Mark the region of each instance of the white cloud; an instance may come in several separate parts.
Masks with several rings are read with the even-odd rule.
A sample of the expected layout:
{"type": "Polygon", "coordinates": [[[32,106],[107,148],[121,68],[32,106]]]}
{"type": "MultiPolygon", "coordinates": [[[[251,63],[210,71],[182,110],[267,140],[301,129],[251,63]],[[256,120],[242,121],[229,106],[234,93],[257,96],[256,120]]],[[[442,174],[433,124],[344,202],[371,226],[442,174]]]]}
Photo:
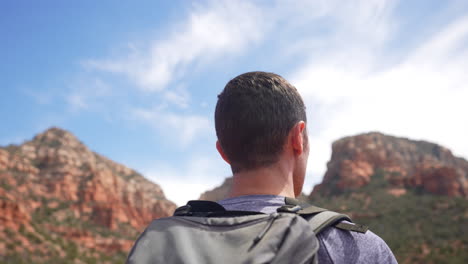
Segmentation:
{"type": "Polygon", "coordinates": [[[209,6],[194,5],[193,9],[186,20],[179,24],[172,27],[172,32],[165,39],[153,41],[149,50],[140,50],[133,48],[131,53],[124,58],[105,60],[88,60],[83,64],[88,67],[107,72],[122,73],[134,80],[139,87],[147,91],[161,91],[172,81],[185,73],[187,66],[228,55],[238,53],[259,40],[265,30],[262,15],[254,5],[243,1],[227,1],[219,2],[211,1],[209,6]]]}
{"type": "MultiPolygon", "coordinates": [[[[389,58],[381,54],[379,45],[369,49],[363,55],[365,59],[373,56],[373,60],[361,60],[360,57],[333,56],[335,49],[326,50],[323,57],[328,59],[309,62],[292,75],[291,80],[303,95],[309,107],[308,113],[311,137],[311,156],[309,174],[313,177],[308,184],[317,183],[326,170],[325,165],[330,156],[332,141],[344,136],[376,130],[386,133],[418,139],[423,139],[441,144],[453,150],[456,154],[468,157],[468,143],[465,139],[468,132],[468,108],[466,101],[468,97],[468,76],[466,72],[468,64],[468,48],[465,43],[468,38],[468,17],[463,17],[456,20],[426,40],[399,63],[379,71],[373,70],[388,62],[389,58]]],[[[348,45],[356,42],[353,38],[343,38],[341,51],[348,51],[348,45]]]]}
{"type": "Polygon", "coordinates": [[[189,107],[190,98],[190,94],[189,93],[186,89],[182,87],[178,87],[177,89],[171,90],[166,90],[164,93],[164,100],[169,103],[173,104],[179,107],[184,109],[189,107]]]}
{"type": "Polygon", "coordinates": [[[105,82],[98,78],[94,78],[92,79],[83,79],[73,82],[68,83],[69,89],[64,96],[66,101],[69,105],[72,111],[84,110],[88,110],[93,107],[99,106],[99,99],[107,97],[111,94],[111,87],[105,82]]]}
{"type": "Polygon", "coordinates": [[[160,185],[164,191],[167,198],[173,201],[178,205],[183,205],[190,200],[196,200],[204,192],[218,186],[223,182],[224,178],[229,176],[231,173],[228,165],[224,163],[221,158],[201,155],[197,156],[193,156],[187,160],[183,161],[179,161],[181,166],[175,166],[171,167],[162,162],[155,162],[154,167],[142,171],[146,177],[160,185]]]}
{"type": "Polygon", "coordinates": [[[66,98],[67,102],[71,105],[73,109],[88,109],[89,107],[89,106],[84,95],[82,94],[75,93],[68,95],[66,98]]]}
{"type": "Polygon", "coordinates": [[[366,52],[370,49],[375,49],[385,43],[396,29],[397,23],[392,18],[396,1],[390,0],[361,0],[351,1],[329,0],[317,0],[313,1],[305,0],[303,1],[277,1],[268,18],[275,21],[275,25],[273,38],[281,44],[281,52],[277,55],[297,56],[301,62],[310,58],[324,60],[333,60],[341,57],[341,62],[353,67],[345,62],[357,57],[362,61],[375,59],[366,52]],[[328,53],[331,49],[334,53],[328,53]]]}
{"type": "Polygon", "coordinates": [[[54,97],[50,92],[42,90],[40,91],[36,91],[32,89],[21,89],[22,93],[27,96],[33,99],[37,104],[44,105],[50,104],[53,101],[54,97]]]}
{"type": "Polygon", "coordinates": [[[209,136],[213,136],[214,127],[211,121],[207,118],[205,116],[192,114],[177,114],[166,110],[164,106],[149,109],[134,109],[132,113],[133,117],[137,119],[145,122],[161,133],[164,137],[164,138],[173,142],[181,147],[186,147],[196,139],[205,139],[209,136]]]}

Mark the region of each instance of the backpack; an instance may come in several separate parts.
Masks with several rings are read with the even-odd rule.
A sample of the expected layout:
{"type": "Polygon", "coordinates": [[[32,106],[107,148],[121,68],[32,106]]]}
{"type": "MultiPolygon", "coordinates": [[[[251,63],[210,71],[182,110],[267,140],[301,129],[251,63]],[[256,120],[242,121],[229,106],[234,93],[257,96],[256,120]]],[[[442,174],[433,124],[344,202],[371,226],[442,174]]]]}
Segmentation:
{"type": "Polygon", "coordinates": [[[149,225],[136,241],[127,259],[127,263],[235,263],[317,263],[317,253],[320,245],[316,236],[324,229],[331,226],[346,230],[365,233],[368,228],[362,225],[352,224],[348,216],[310,205],[300,205],[298,201],[290,198],[285,198],[286,205],[279,208],[272,214],[243,211],[228,211],[217,203],[209,201],[190,201],[185,205],[175,210],[174,216],[155,220],[149,225]]]}

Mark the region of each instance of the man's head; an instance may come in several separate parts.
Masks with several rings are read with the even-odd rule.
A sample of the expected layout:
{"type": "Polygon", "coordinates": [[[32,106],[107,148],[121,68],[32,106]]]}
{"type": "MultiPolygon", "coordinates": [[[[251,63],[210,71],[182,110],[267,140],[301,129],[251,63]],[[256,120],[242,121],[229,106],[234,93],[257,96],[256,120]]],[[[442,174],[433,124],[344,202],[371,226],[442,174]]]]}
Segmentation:
{"type": "Polygon", "coordinates": [[[218,143],[231,166],[233,173],[241,172],[268,166],[278,162],[288,138],[296,127],[300,130],[302,147],[307,148],[307,135],[305,131],[306,113],[304,103],[296,88],[279,75],[263,72],[249,72],[238,76],[227,83],[224,89],[218,96],[215,114],[215,126],[218,139],[218,143]]]}

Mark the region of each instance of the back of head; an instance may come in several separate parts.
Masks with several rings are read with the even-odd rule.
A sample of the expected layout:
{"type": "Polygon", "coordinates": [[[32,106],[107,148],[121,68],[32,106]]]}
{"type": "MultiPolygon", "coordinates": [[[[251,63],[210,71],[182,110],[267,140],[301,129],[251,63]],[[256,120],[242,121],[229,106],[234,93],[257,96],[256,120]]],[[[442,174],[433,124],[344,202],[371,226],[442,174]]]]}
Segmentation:
{"type": "Polygon", "coordinates": [[[215,114],[215,124],[218,140],[225,154],[230,162],[233,173],[271,165],[278,161],[289,132],[298,121],[306,121],[306,113],[304,103],[296,88],[279,75],[265,72],[248,72],[240,75],[228,82],[224,89],[218,96],[215,114]]]}

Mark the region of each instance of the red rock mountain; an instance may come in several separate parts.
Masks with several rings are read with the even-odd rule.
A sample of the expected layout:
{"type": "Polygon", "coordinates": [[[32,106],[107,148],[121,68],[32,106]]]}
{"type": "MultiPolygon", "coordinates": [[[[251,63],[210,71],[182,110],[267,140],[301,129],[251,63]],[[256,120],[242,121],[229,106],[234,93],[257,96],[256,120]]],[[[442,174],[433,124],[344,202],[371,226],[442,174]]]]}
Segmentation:
{"type": "Polygon", "coordinates": [[[151,182],[135,171],[91,151],[72,134],[59,128],[52,128],[21,145],[0,148],[0,253],[0,262],[5,261],[47,262],[57,260],[75,262],[109,262],[122,261],[137,236],[151,220],[171,215],[176,206],[170,201],[166,199],[162,190],[158,185],[151,182]]]}
{"type": "Polygon", "coordinates": [[[313,194],[319,193],[323,195],[336,194],[347,190],[359,188],[368,184],[373,176],[379,171],[384,172],[385,179],[390,185],[389,192],[398,195],[404,194],[407,188],[418,188],[431,193],[443,195],[462,197],[468,197],[468,162],[464,159],[456,157],[447,149],[439,145],[423,141],[417,141],[385,135],[380,133],[369,133],[341,139],[333,143],[331,160],[327,163],[327,171],[322,182],[314,188],[313,194]]]}

